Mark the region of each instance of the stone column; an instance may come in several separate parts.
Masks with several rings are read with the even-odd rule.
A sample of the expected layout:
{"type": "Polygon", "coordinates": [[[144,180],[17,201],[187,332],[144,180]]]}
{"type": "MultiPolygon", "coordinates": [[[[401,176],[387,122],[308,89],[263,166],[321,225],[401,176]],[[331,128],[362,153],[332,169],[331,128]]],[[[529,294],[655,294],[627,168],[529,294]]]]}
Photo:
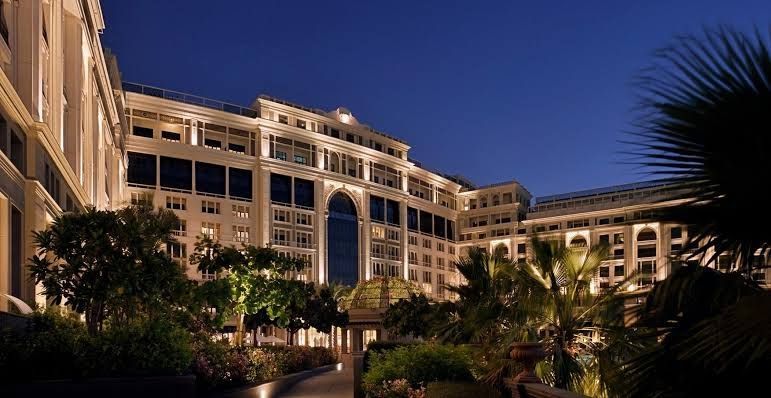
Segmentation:
{"type": "Polygon", "coordinates": [[[346,354],[350,352],[348,345],[348,329],[346,328],[342,328],[341,331],[341,354],[346,354]]]}

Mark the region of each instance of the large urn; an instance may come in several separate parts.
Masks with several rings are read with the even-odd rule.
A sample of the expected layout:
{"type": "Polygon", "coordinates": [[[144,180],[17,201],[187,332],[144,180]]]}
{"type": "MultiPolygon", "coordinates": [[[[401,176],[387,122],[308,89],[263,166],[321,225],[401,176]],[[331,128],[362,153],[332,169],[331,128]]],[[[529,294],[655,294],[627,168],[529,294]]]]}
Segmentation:
{"type": "Polygon", "coordinates": [[[518,342],[511,345],[510,357],[516,362],[523,364],[524,370],[517,375],[512,381],[514,384],[523,383],[541,383],[541,381],[535,374],[535,365],[539,362],[544,359],[546,355],[542,343],[536,343],[518,342]]]}

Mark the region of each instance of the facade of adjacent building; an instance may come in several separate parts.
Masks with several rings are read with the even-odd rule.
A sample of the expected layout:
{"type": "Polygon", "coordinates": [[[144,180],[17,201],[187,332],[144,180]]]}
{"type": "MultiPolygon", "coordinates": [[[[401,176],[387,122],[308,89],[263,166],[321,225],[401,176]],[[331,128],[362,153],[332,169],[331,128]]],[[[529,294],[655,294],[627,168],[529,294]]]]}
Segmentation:
{"type": "Polygon", "coordinates": [[[36,254],[31,231],[43,229],[58,214],[91,206],[110,209],[122,202],[126,167],[125,146],[125,121],[123,116],[121,83],[114,70],[114,60],[103,52],[99,38],[104,25],[98,0],[5,1],[0,1],[0,130],[0,310],[8,309],[7,294],[32,303],[45,304],[34,284],[30,283],[25,265],[26,259],[36,254]]]}
{"type": "MultiPolygon", "coordinates": [[[[339,282],[349,284],[379,276],[398,276],[414,282],[436,299],[452,299],[443,286],[461,282],[451,263],[474,245],[521,260],[527,257],[528,241],[535,236],[578,248],[604,241],[611,246],[611,255],[597,275],[594,285],[598,290],[618,282],[634,272],[641,274],[637,286],[643,288],[664,277],[681,262],[669,260],[688,239],[687,227],[656,222],[655,209],[679,204],[667,198],[672,188],[658,183],[642,183],[536,198],[516,181],[478,187],[463,177],[433,172],[409,157],[409,144],[365,125],[343,106],[327,112],[260,95],[248,108],[168,90],[120,81],[115,58],[104,52],[98,37],[104,26],[98,0],[0,1],[0,200],[0,293],[44,304],[25,272],[24,260],[35,254],[31,231],[43,229],[57,214],[90,206],[105,209],[131,204],[149,204],[174,210],[181,220],[175,232],[179,242],[168,247],[169,253],[185,265],[198,237],[209,236],[225,244],[271,246],[284,255],[306,259],[310,267],[295,278],[318,283],[339,282]]],[[[205,280],[218,277],[187,266],[190,279],[205,280]]],[[[716,266],[728,270],[730,261],[721,258],[716,266]]],[[[765,282],[762,271],[754,277],[765,282]]]]}

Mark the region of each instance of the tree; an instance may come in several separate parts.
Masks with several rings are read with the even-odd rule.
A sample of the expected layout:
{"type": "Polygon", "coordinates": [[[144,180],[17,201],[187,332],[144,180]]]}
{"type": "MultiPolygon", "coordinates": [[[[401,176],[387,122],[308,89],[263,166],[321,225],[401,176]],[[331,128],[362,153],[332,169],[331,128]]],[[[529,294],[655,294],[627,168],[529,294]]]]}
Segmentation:
{"type": "Polygon", "coordinates": [[[56,217],[46,230],[35,232],[33,240],[39,249],[38,255],[29,259],[32,278],[43,286],[45,295],[57,305],[64,304],[85,316],[89,332],[93,334],[100,330],[107,316],[114,323],[119,324],[143,314],[155,314],[181,304],[180,299],[186,295],[185,291],[189,286],[183,270],[165,251],[165,246],[175,242],[172,231],[178,220],[172,211],[131,206],[115,211],[98,210],[89,207],[81,213],[65,213],[56,217]]]}
{"type": "Polygon", "coordinates": [[[312,327],[317,330],[323,333],[330,333],[333,326],[338,327],[343,327],[347,325],[348,321],[348,316],[347,311],[340,311],[338,301],[334,299],[333,290],[327,286],[323,286],[318,289],[315,288],[313,283],[307,283],[296,281],[299,284],[297,290],[298,294],[294,295],[287,309],[289,315],[286,329],[289,333],[288,336],[288,344],[293,344],[295,334],[301,329],[308,329],[312,327]]]}
{"type": "Polygon", "coordinates": [[[517,342],[526,339],[539,339],[544,343],[547,353],[547,359],[542,367],[542,377],[557,388],[567,389],[593,396],[602,393],[602,389],[592,383],[587,383],[588,378],[596,377],[598,363],[597,354],[604,347],[603,338],[623,329],[623,297],[616,293],[626,289],[632,278],[610,288],[594,292],[591,288],[591,282],[610,251],[606,244],[595,245],[588,248],[577,248],[560,246],[554,242],[541,241],[534,237],[531,244],[533,257],[512,272],[512,281],[517,288],[512,291],[516,296],[518,318],[511,321],[510,342],[517,342]],[[587,384],[592,385],[593,391],[586,391],[587,384]]]}
{"type": "Polygon", "coordinates": [[[754,261],[763,257],[771,240],[771,212],[768,207],[766,195],[759,194],[771,178],[771,164],[767,160],[771,147],[771,76],[771,58],[768,41],[758,31],[753,35],[747,35],[725,28],[705,31],[703,37],[690,35],[679,38],[670,46],[657,52],[654,64],[640,79],[641,116],[635,136],[640,140],[631,143],[638,148],[637,154],[642,156],[640,163],[678,188],[685,203],[662,211],[661,217],[665,220],[690,225],[695,235],[684,249],[696,249],[696,256],[712,252],[712,261],[722,254],[731,255],[746,275],[750,275],[754,261]]]}
{"type": "Polygon", "coordinates": [[[492,343],[499,337],[499,333],[503,327],[500,320],[509,318],[502,315],[512,308],[510,300],[511,280],[503,271],[514,267],[514,263],[498,253],[492,255],[477,247],[471,247],[467,256],[459,258],[454,264],[461,276],[465,279],[466,283],[456,286],[445,286],[448,291],[457,295],[458,299],[453,303],[444,307],[449,320],[443,327],[438,327],[436,331],[440,341],[454,343],[492,343]]]}
{"type": "Polygon", "coordinates": [[[416,338],[426,337],[430,337],[434,324],[435,310],[427,297],[423,293],[419,294],[412,293],[409,300],[403,299],[390,305],[383,318],[383,325],[391,334],[401,336],[412,336],[416,338]]]}
{"type": "Polygon", "coordinates": [[[660,216],[662,220],[688,224],[694,233],[683,250],[695,249],[694,257],[711,254],[710,261],[728,254],[738,266],[738,272],[725,274],[702,268],[682,267],[651,291],[635,325],[661,344],[650,344],[620,363],[609,375],[624,396],[653,396],[741,395],[738,391],[764,388],[763,381],[771,356],[771,294],[758,288],[751,279],[755,271],[768,267],[767,257],[771,233],[766,227],[771,218],[764,189],[771,176],[771,164],[765,160],[771,148],[771,61],[768,40],[757,31],[752,36],[721,27],[705,31],[703,36],[684,36],[656,54],[656,64],[643,75],[640,84],[643,116],[640,121],[636,144],[643,164],[680,190],[684,205],[665,209],[660,216]]]}
{"type": "Polygon", "coordinates": [[[288,325],[290,312],[286,310],[299,295],[297,282],[284,278],[288,273],[302,271],[307,265],[303,260],[280,256],[278,252],[270,247],[258,248],[247,244],[239,249],[231,246],[227,247],[204,236],[196,244],[194,253],[190,257],[191,264],[197,264],[199,270],[220,275],[219,279],[205,282],[202,288],[215,294],[207,298],[209,306],[216,309],[217,320],[220,324],[226,320],[235,316],[237,325],[235,343],[241,344],[244,332],[244,315],[258,314],[262,310],[277,326],[284,327],[288,325]]]}

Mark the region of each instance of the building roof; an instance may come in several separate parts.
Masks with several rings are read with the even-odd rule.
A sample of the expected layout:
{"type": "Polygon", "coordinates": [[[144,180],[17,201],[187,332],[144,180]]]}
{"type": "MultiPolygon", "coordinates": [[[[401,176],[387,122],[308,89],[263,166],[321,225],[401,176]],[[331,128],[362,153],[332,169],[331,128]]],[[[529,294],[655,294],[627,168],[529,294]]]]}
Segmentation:
{"type": "Polygon", "coordinates": [[[418,294],[423,293],[421,289],[412,283],[402,278],[388,277],[377,277],[372,279],[359,282],[346,299],[344,299],[341,305],[344,309],[387,309],[389,305],[397,302],[402,299],[409,299],[412,294],[418,294]]]}

